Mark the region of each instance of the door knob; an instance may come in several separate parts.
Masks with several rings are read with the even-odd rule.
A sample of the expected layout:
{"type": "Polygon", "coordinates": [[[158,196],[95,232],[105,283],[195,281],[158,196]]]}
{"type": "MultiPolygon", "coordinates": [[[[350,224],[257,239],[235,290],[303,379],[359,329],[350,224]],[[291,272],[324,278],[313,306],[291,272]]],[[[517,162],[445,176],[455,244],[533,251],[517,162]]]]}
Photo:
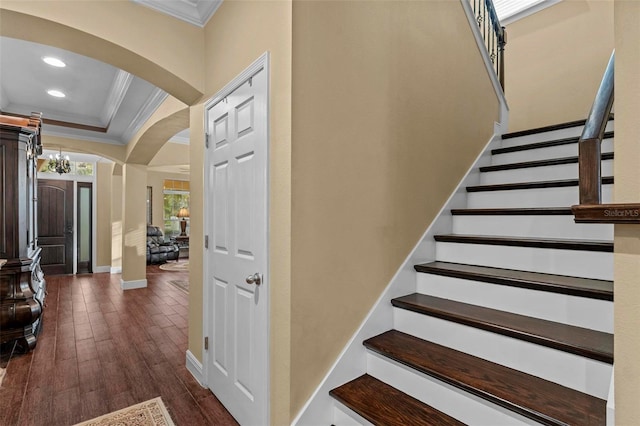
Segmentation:
{"type": "Polygon", "coordinates": [[[250,275],[245,280],[247,284],[251,284],[260,285],[262,281],[261,279],[261,275],[258,273],[254,273],[256,274],[250,275]]]}

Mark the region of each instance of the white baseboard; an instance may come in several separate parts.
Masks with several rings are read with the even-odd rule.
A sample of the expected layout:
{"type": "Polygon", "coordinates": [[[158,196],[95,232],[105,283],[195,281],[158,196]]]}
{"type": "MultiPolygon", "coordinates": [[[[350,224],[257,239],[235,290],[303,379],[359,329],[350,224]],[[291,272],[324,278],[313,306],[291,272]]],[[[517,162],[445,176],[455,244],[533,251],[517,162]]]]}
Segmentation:
{"type": "Polygon", "coordinates": [[[118,266],[114,267],[110,267],[110,273],[113,274],[118,274],[122,273],[122,268],[121,266],[118,266]]]}
{"type": "Polygon", "coordinates": [[[143,288],[147,287],[147,280],[145,279],[139,280],[125,281],[121,279],[121,286],[122,290],[127,290],[143,288]]]}
{"type": "Polygon", "coordinates": [[[204,378],[203,373],[203,367],[201,362],[188,350],[186,352],[186,368],[203,388],[207,388],[204,378]]]}
{"type": "Polygon", "coordinates": [[[97,266],[95,267],[93,272],[96,273],[110,273],[111,271],[111,266],[109,265],[105,265],[107,266],[97,266]]]}
{"type": "Polygon", "coordinates": [[[607,400],[606,411],[606,426],[615,426],[615,404],[614,393],[615,395],[614,388],[614,368],[611,375],[610,387],[607,400]]]}

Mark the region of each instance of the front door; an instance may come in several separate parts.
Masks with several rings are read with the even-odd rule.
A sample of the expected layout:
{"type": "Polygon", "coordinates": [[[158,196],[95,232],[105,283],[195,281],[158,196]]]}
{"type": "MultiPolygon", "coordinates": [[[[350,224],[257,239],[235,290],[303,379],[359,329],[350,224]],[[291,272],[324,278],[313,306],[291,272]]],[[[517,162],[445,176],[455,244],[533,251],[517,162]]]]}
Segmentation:
{"type": "Polygon", "coordinates": [[[209,387],[241,425],[264,425],[269,423],[268,412],[269,331],[268,298],[269,286],[267,270],[267,190],[268,184],[267,161],[268,144],[267,131],[267,73],[264,66],[249,77],[245,77],[241,85],[207,108],[207,130],[210,140],[207,152],[207,224],[209,243],[206,251],[208,308],[208,327],[211,343],[207,355],[207,374],[209,387]]]}
{"type": "Polygon", "coordinates": [[[38,179],[38,245],[42,248],[41,265],[44,275],[69,274],[73,273],[73,204],[73,181],[38,179]]]}

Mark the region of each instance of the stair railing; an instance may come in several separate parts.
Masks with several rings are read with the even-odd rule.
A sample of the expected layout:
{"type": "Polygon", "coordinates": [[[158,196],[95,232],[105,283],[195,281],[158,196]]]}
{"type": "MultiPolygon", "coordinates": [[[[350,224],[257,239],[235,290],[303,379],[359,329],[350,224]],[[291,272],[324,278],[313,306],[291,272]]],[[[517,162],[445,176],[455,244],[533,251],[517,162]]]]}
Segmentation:
{"type": "Polygon", "coordinates": [[[506,32],[505,27],[501,26],[496,12],[492,0],[469,0],[485,43],[486,48],[501,86],[504,91],[504,50],[506,43],[506,32]]]}
{"type": "Polygon", "coordinates": [[[640,204],[602,204],[601,144],[610,115],[614,100],[614,73],[615,51],[610,58],[591,110],[579,141],[579,205],[571,206],[576,223],[640,223],[640,204]]]}

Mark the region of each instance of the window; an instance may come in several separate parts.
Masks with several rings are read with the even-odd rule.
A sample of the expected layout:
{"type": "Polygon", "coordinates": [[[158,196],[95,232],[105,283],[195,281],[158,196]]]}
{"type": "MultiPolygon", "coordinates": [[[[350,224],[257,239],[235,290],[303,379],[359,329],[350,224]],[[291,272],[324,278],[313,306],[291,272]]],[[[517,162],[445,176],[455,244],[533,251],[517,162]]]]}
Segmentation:
{"type": "MultiPolygon", "coordinates": [[[[71,170],[69,174],[72,174],[84,176],[90,176],[94,175],[94,163],[90,162],[74,161],[70,161],[71,170]]],[[[37,168],[39,173],[57,173],[51,171],[48,169],[49,159],[42,158],[37,160],[37,168]]]]}
{"type": "Polygon", "coordinates": [[[164,233],[166,237],[175,236],[180,235],[181,231],[180,221],[184,220],[188,230],[189,222],[189,217],[180,218],[178,215],[181,209],[185,209],[189,210],[189,199],[190,195],[189,188],[189,181],[168,180],[164,180],[164,233]]]}

